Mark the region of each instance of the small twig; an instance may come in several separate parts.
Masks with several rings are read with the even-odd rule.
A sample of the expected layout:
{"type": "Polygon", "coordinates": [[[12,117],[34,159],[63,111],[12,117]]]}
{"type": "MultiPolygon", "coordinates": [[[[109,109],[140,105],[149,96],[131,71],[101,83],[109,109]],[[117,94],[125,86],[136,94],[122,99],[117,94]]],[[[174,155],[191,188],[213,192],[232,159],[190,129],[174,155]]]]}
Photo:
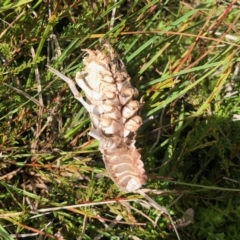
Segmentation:
{"type": "MultiPolygon", "coordinates": [[[[228,34],[227,33],[224,37],[227,39],[225,40],[233,41],[237,41],[238,37],[228,34]]],[[[215,32],[214,34],[218,36],[221,36],[225,34],[220,32],[216,31],[218,32],[215,32]]],[[[214,31],[209,31],[210,34],[212,34],[213,32],[214,31]]]]}
{"type": "Polygon", "coordinates": [[[84,215],[83,223],[82,226],[82,230],[80,236],[76,239],[78,240],[82,240],[85,234],[85,232],[87,224],[87,219],[88,219],[86,215],[84,215]]]}
{"type": "Polygon", "coordinates": [[[50,39],[52,39],[54,44],[55,50],[54,52],[56,53],[55,55],[55,59],[56,58],[60,57],[62,53],[61,54],[61,49],[57,38],[55,34],[51,34],[50,37],[50,39]]]}
{"type": "Polygon", "coordinates": [[[240,115],[238,114],[233,114],[232,122],[233,121],[240,121],[240,115]]]}
{"type": "Polygon", "coordinates": [[[90,206],[94,206],[108,204],[122,202],[132,202],[132,201],[134,202],[138,199],[125,199],[123,200],[111,200],[98,202],[94,202],[79,204],[66,206],[56,207],[40,209],[37,210],[37,212],[50,212],[66,209],[76,208],[90,206]]]}
{"type": "MultiPolygon", "coordinates": [[[[40,75],[38,67],[36,67],[35,70],[35,78],[37,83],[37,87],[39,99],[39,103],[41,104],[41,109],[44,106],[43,101],[42,92],[42,88],[41,84],[40,75]]],[[[33,60],[35,57],[35,49],[34,51],[33,47],[31,47],[31,52],[33,60]]]]}
{"type": "Polygon", "coordinates": [[[128,239],[139,240],[143,240],[139,238],[138,237],[133,235],[132,235],[127,236],[130,238],[128,239]]]}
{"type": "Polygon", "coordinates": [[[235,183],[239,183],[239,181],[229,178],[225,177],[222,178],[225,180],[230,181],[235,183]]]}
{"type": "MultiPolygon", "coordinates": [[[[44,104],[43,106],[42,88],[41,84],[40,75],[38,67],[36,67],[34,71],[35,71],[35,78],[36,80],[38,93],[40,106],[39,105],[38,114],[37,120],[38,118],[36,125],[36,131],[34,131],[35,138],[31,144],[31,149],[33,154],[34,153],[36,152],[37,142],[38,144],[38,139],[41,133],[41,130],[43,110],[44,104]]],[[[33,60],[35,57],[35,51],[32,46],[31,48],[31,52],[33,60]]]]}
{"type": "Polygon", "coordinates": [[[21,12],[12,23],[9,24],[7,28],[3,31],[2,31],[0,35],[0,40],[12,26],[24,15],[25,15],[26,11],[25,10],[21,12]]]}
{"type": "Polygon", "coordinates": [[[40,234],[38,233],[29,233],[21,234],[17,233],[19,234],[11,234],[11,237],[18,239],[16,238],[25,238],[34,236],[38,236],[40,234]]]}
{"type": "Polygon", "coordinates": [[[49,125],[52,121],[52,116],[48,116],[47,119],[46,123],[44,125],[40,130],[36,136],[36,138],[40,138],[39,137],[44,130],[45,130],[48,125],[49,127],[49,125]]]}
{"type": "Polygon", "coordinates": [[[97,212],[94,208],[93,211],[95,215],[95,216],[99,217],[99,221],[102,223],[105,228],[108,228],[108,225],[104,219],[102,219],[102,218],[97,212]]]}
{"type": "Polygon", "coordinates": [[[236,81],[239,75],[240,68],[240,64],[238,63],[236,63],[235,68],[232,74],[231,81],[225,85],[225,90],[226,94],[225,94],[224,98],[232,96],[238,93],[238,91],[234,91],[233,93],[233,89],[235,84],[235,79],[236,81]]]}
{"type": "Polygon", "coordinates": [[[2,84],[14,90],[18,93],[22,95],[28,99],[33,102],[40,107],[41,106],[40,102],[33,97],[21,90],[9,85],[5,83],[2,84]]]}
{"type": "Polygon", "coordinates": [[[159,127],[157,135],[157,138],[155,142],[152,146],[150,150],[151,152],[159,142],[161,135],[161,128],[163,120],[163,118],[165,111],[166,107],[165,106],[162,110],[159,121],[159,127]]]}
{"type": "MultiPolygon", "coordinates": [[[[50,38],[46,41],[48,42],[47,51],[47,64],[50,64],[50,59],[51,61],[50,54],[50,50],[52,43],[50,40],[51,40],[51,34],[53,34],[53,27],[51,27],[50,33],[51,31],[50,38]]],[[[50,19],[52,15],[51,6],[51,1],[52,0],[48,1],[48,15],[49,19],[50,19]]]]}
{"type": "Polygon", "coordinates": [[[162,190],[152,189],[146,188],[142,188],[141,191],[145,193],[146,195],[146,193],[150,193],[156,195],[162,195],[160,196],[164,195],[168,195],[172,193],[176,193],[176,191],[170,190],[162,190]]]}
{"type": "Polygon", "coordinates": [[[0,176],[0,181],[6,178],[9,180],[10,179],[19,172],[22,168],[21,167],[19,168],[18,169],[6,174],[2,176],[0,176]]]}
{"type": "MultiPolygon", "coordinates": [[[[50,31],[51,33],[48,40],[47,55],[47,65],[49,65],[51,60],[52,59],[50,58],[55,59],[61,56],[61,49],[58,41],[56,36],[53,31],[53,27],[52,26],[50,31]],[[51,55],[50,53],[51,50],[51,55]]],[[[48,10],[49,20],[52,16],[51,1],[49,1],[48,8],[48,10]]],[[[59,69],[63,70],[63,67],[61,62],[61,68],[59,69]]]]}
{"type": "MultiPolygon", "coordinates": [[[[114,7],[112,11],[112,14],[110,24],[110,30],[112,30],[114,26],[115,18],[116,11],[116,7],[114,7]]],[[[114,0],[114,4],[118,3],[117,2],[117,0],[114,0]]]]}

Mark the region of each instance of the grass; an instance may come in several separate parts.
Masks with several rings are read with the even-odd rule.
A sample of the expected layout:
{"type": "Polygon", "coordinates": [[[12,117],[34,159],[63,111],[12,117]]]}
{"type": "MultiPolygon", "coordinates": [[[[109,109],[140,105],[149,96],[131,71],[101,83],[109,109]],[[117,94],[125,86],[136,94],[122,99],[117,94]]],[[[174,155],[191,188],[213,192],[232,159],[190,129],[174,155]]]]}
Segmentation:
{"type": "Polygon", "coordinates": [[[98,143],[87,135],[90,125],[90,118],[80,103],[76,101],[65,83],[47,71],[46,64],[51,65],[72,79],[83,66],[82,61],[84,54],[80,49],[89,48],[100,48],[99,39],[105,37],[109,39],[122,58],[132,78],[132,84],[137,87],[145,103],[141,111],[144,123],[138,133],[137,144],[141,151],[148,177],[148,181],[144,188],[147,194],[163,208],[167,209],[178,228],[180,239],[205,239],[209,240],[238,239],[240,232],[239,184],[240,178],[240,159],[239,155],[240,141],[240,126],[238,121],[240,112],[239,81],[239,21],[240,13],[238,1],[158,1],[136,0],[132,2],[124,1],[33,1],[25,0],[13,1],[5,0],[0,3],[0,153],[0,239],[141,239],[177,239],[168,215],[151,206],[148,200],[138,194],[125,194],[119,191],[112,181],[107,177],[98,147],[98,143]],[[181,228],[179,221],[189,207],[194,210],[194,221],[181,228]]]}

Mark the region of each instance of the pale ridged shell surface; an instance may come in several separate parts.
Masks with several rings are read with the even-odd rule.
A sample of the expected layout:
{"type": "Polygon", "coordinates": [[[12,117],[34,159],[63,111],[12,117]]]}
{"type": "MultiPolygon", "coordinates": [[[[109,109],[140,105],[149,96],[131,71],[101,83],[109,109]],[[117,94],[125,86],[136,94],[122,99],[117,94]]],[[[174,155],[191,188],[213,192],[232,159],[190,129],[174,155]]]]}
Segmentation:
{"type": "Polygon", "coordinates": [[[86,49],[82,50],[88,53],[84,60],[85,68],[82,72],[78,72],[76,76],[76,81],[85,93],[87,101],[88,109],[92,123],[92,128],[89,134],[99,141],[99,148],[102,154],[105,165],[109,175],[119,188],[127,192],[133,192],[142,187],[146,180],[144,166],[139,151],[135,146],[135,142],[136,132],[142,124],[142,120],[138,113],[141,104],[136,100],[132,99],[138,96],[138,91],[130,84],[130,78],[122,61],[109,43],[105,43],[103,51],[86,49]]]}

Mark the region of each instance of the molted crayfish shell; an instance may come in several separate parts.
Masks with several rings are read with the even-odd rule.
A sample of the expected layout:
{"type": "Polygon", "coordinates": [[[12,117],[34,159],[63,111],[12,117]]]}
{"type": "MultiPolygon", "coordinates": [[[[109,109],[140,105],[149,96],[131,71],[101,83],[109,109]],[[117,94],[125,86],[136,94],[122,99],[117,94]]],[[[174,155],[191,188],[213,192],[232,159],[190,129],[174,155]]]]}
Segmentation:
{"type": "Polygon", "coordinates": [[[130,77],[127,72],[124,64],[112,47],[109,43],[103,43],[104,51],[86,49],[82,50],[88,54],[83,60],[85,68],[82,72],[78,72],[75,79],[77,84],[85,93],[87,101],[83,99],[81,95],[78,91],[74,82],[49,66],[50,70],[67,82],[76,99],[82,103],[90,115],[92,123],[92,128],[89,134],[99,141],[99,149],[102,153],[104,162],[109,175],[119,188],[127,192],[133,192],[140,188],[146,182],[146,177],[143,163],[139,151],[135,146],[135,142],[136,132],[142,124],[142,119],[137,114],[141,104],[133,98],[138,96],[138,91],[130,84],[130,77]]]}

